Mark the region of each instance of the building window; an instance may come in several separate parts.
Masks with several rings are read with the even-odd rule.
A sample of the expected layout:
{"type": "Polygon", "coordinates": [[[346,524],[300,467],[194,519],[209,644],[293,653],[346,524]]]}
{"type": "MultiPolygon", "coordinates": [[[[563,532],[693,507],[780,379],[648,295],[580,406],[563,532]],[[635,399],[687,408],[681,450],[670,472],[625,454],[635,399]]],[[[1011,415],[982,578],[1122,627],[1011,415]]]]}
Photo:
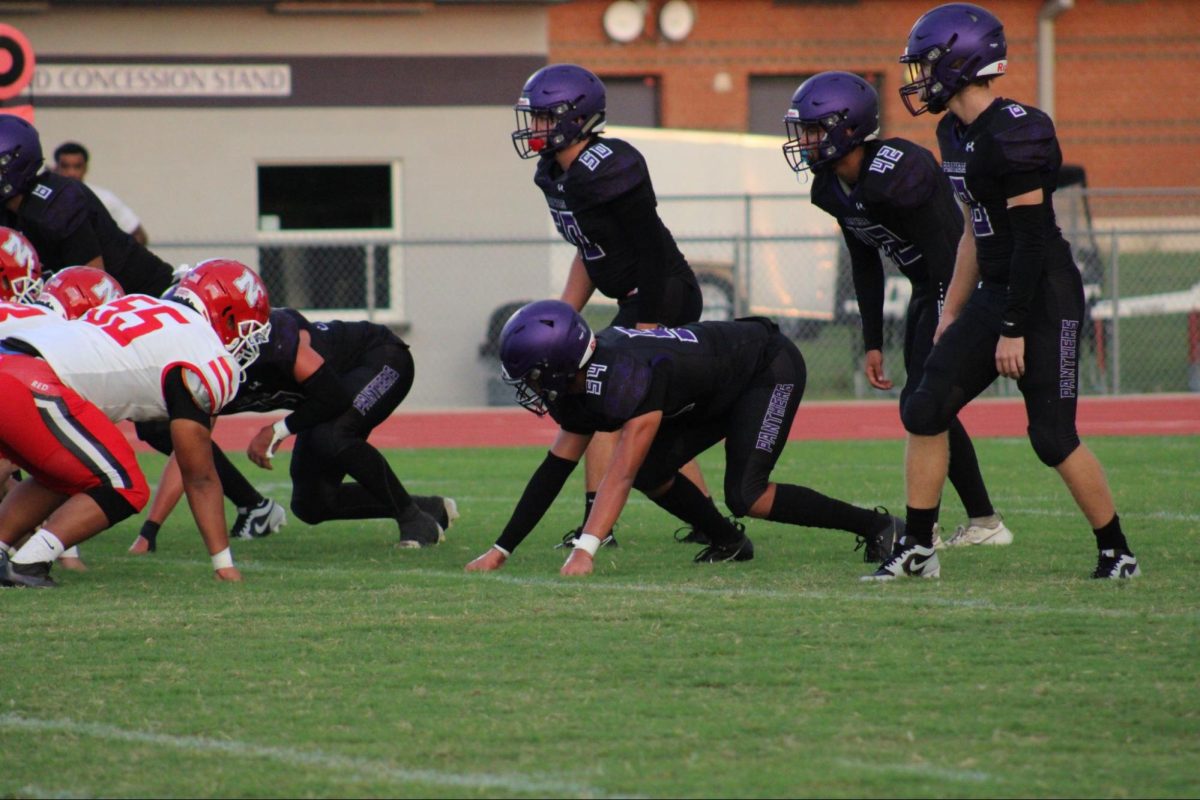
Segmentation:
{"type": "Polygon", "coordinates": [[[361,318],[397,323],[403,321],[399,246],[393,242],[378,242],[381,233],[391,239],[398,234],[399,164],[303,165],[271,165],[258,166],[259,270],[271,296],[272,305],[299,308],[315,320],[361,318]],[[377,241],[353,241],[355,233],[377,241]]]}
{"type": "Polygon", "coordinates": [[[606,91],[607,119],[612,125],[646,127],[657,127],[661,126],[659,80],[656,76],[624,77],[602,77],[606,91]]]}
{"type": "MultiPolygon", "coordinates": [[[[752,75],[750,79],[748,131],[752,133],[764,134],[783,137],[785,133],[783,119],[790,105],[792,95],[801,83],[816,73],[800,73],[787,75],[752,75]]],[[[882,76],[878,73],[857,73],[879,90],[882,76]]]]}

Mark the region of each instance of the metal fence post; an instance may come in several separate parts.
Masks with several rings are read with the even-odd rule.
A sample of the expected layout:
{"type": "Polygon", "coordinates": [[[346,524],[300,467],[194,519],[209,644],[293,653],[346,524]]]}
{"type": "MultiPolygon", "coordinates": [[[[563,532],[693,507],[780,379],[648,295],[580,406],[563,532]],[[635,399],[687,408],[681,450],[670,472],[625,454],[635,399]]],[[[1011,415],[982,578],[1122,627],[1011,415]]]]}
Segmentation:
{"type": "Polygon", "coordinates": [[[376,245],[368,243],[365,247],[365,256],[364,261],[366,270],[365,283],[366,320],[373,322],[377,305],[376,290],[376,245]]]}
{"type": "Polygon", "coordinates": [[[1119,395],[1121,391],[1121,359],[1120,336],[1120,320],[1119,253],[1119,241],[1116,229],[1111,232],[1109,276],[1112,298],[1112,378],[1113,394],[1119,395]]]}

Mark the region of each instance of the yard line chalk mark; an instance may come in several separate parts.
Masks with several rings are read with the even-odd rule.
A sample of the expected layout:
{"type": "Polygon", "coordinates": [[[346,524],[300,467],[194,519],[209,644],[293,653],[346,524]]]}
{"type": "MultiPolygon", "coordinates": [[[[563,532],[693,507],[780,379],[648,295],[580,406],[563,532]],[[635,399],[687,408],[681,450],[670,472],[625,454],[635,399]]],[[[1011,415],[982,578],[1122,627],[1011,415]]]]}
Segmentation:
{"type": "Polygon", "coordinates": [[[0,727],[25,731],[62,733],[130,743],[166,746],[193,753],[213,753],[252,759],[271,759],[288,765],[348,773],[354,780],[373,779],[398,784],[410,784],[491,790],[503,790],[549,796],[617,797],[590,786],[548,777],[478,773],[453,773],[424,769],[407,769],[372,760],[277,746],[267,746],[234,740],[221,740],[198,736],[181,736],[120,728],[104,724],[83,722],[67,719],[35,719],[9,713],[0,715],[0,727]]]}

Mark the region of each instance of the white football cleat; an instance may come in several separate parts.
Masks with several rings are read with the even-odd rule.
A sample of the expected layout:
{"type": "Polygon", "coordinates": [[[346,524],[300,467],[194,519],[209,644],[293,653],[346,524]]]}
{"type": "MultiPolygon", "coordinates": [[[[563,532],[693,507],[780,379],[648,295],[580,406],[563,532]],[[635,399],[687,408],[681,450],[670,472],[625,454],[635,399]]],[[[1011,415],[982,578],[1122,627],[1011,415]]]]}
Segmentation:
{"type": "Polygon", "coordinates": [[[987,545],[1002,546],[1011,545],[1014,536],[1001,519],[992,527],[970,524],[958,526],[955,532],[944,544],[945,548],[975,545],[987,545]]]}
{"type": "Polygon", "coordinates": [[[935,550],[931,547],[926,547],[913,543],[898,543],[891,557],[881,565],[873,574],[860,577],[861,581],[887,581],[903,577],[937,578],[940,574],[940,564],[935,550]]]}

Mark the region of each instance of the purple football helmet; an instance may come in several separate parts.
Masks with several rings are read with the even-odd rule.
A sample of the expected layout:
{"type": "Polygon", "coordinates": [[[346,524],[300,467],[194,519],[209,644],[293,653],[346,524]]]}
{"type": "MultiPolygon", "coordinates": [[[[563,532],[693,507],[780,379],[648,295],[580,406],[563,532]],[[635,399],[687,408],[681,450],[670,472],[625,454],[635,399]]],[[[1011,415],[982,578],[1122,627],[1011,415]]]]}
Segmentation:
{"type": "Polygon", "coordinates": [[[584,319],[567,303],[555,300],[544,300],[528,304],[516,311],[502,329],[500,337],[500,356],[503,381],[515,387],[518,403],[540,416],[547,414],[546,402],[552,402],[566,390],[571,381],[590,358],[595,347],[595,337],[584,319]]]}
{"type": "Polygon", "coordinates": [[[796,90],[784,120],[788,138],[782,149],[788,163],[795,172],[800,173],[810,169],[820,173],[879,131],[879,110],[878,95],[873,86],[859,76],[847,72],[827,71],[809,78],[796,90]]]}
{"type": "Polygon", "coordinates": [[[906,49],[899,61],[907,66],[906,82],[900,89],[900,95],[909,112],[915,116],[928,111],[936,114],[944,111],[950,98],[968,84],[978,79],[1005,74],[1007,67],[1006,55],[1007,51],[1003,26],[999,19],[985,9],[969,3],[949,3],[933,9],[918,19],[909,35],[906,49]]]}
{"type": "Polygon", "coordinates": [[[517,128],[511,136],[518,155],[525,159],[553,153],[605,128],[606,88],[597,76],[585,68],[572,64],[555,64],[540,69],[526,81],[515,108],[517,128]]]}
{"type": "Polygon", "coordinates": [[[26,120],[10,114],[0,114],[0,203],[24,191],[37,175],[43,163],[43,155],[39,136],[35,128],[26,120]]]}

